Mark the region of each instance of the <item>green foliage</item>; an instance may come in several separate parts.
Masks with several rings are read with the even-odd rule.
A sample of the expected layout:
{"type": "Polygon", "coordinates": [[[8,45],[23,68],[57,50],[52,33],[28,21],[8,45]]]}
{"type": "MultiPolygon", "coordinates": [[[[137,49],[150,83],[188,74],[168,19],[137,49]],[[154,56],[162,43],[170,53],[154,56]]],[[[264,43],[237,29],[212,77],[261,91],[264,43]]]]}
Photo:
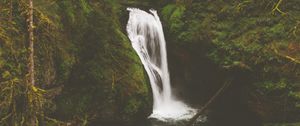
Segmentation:
{"type": "Polygon", "coordinates": [[[272,82],[265,82],[257,84],[256,85],[263,89],[267,91],[271,91],[278,90],[286,89],[289,87],[287,87],[288,85],[286,81],[284,80],[279,80],[279,82],[274,82],[276,83],[272,82]]]}
{"type": "Polygon", "coordinates": [[[178,1],[174,2],[145,0],[141,1],[131,0],[127,2],[119,0],[102,0],[98,1],[80,0],[64,0],[56,1],[34,0],[34,7],[36,79],[38,85],[34,86],[27,85],[27,24],[26,20],[28,7],[25,1],[12,0],[13,4],[12,9],[9,0],[2,0],[0,4],[0,19],[4,19],[0,23],[0,125],[30,125],[30,120],[45,122],[50,125],[63,124],[60,120],[68,121],[83,118],[80,122],[85,125],[91,120],[124,120],[129,121],[138,116],[147,116],[142,110],[151,108],[149,86],[142,66],[127,37],[123,26],[126,22],[126,9],[127,5],[147,7],[153,5],[163,5],[167,3],[161,10],[166,37],[179,46],[183,45],[192,51],[201,53],[223,69],[247,71],[253,83],[253,93],[259,92],[262,97],[273,98],[279,101],[287,99],[291,113],[298,113],[300,103],[299,92],[299,79],[300,71],[298,62],[300,58],[299,29],[300,12],[296,8],[300,6],[299,0],[284,1],[277,6],[278,0],[264,1],[253,0],[237,1],[232,0],[226,1],[178,1]],[[58,120],[48,117],[48,115],[57,115],[58,120]],[[55,107],[51,99],[55,99],[55,107]]]}
{"type": "Polygon", "coordinates": [[[182,22],[181,18],[185,10],[185,6],[181,4],[170,4],[166,6],[162,9],[162,14],[164,21],[165,19],[170,27],[172,33],[173,31],[174,33],[179,32],[180,28],[183,26],[183,22],[182,22]]]}
{"type": "MultiPolygon", "coordinates": [[[[1,61],[0,70],[0,90],[1,88],[0,97],[0,125],[32,125],[34,124],[39,125],[45,122],[56,120],[48,117],[48,114],[52,112],[53,105],[51,99],[56,94],[56,91],[48,91],[50,84],[52,88],[56,81],[57,83],[63,79],[56,79],[56,76],[59,76],[62,71],[56,69],[56,63],[61,63],[55,60],[64,56],[61,52],[66,52],[68,48],[63,46],[66,43],[62,41],[62,36],[60,33],[59,25],[57,17],[48,15],[41,10],[39,6],[35,6],[34,10],[35,46],[35,60],[36,64],[35,68],[37,85],[32,85],[28,84],[27,66],[28,62],[27,44],[28,40],[27,35],[28,35],[26,17],[27,19],[28,8],[27,3],[23,1],[17,1],[13,0],[11,1],[1,1],[1,6],[0,10],[2,15],[0,17],[2,19],[10,19],[8,20],[1,21],[0,26],[1,35],[0,40],[0,63],[1,61]],[[43,87],[44,89],[38,88],[43,87]]],[[[46,8],[51,5],[46,1],[35,1],[46,8]]],[[[50,8],[47,12],[54,12],[50,8]]]]}
{"type": "Polygon", "coordinates": [[[148,88],[144,75],[142,66],[138,57],[132,49],[130,42],[124,33],[119,21],[120,6],[118,1],[109,1],[85,2],[84,6],[90,9],[87,14],[85,9],[77,7],[78,2],[72,1],[62,1],[61,6],[61,12],[67,15],[74,15],[74,17],[70,16],[62,18],[62,22],[65,22],[64,29],[65,31],[69,32],[67,36],[76,49],[76,62],[75,66],[70,74],[69,82],[66,83],[61,95],[56,98],[57,108],[56,114],[61,115],[63,120],[70,120],[75,117],[81,117],[86,114],[88,118],[94,118],[98,120],[108,120],[112,119],[130,121],[143,107],[151,105],[143,99],[150,100],[145,97],[149,97],[148,88]],[[146,103],[140,104],[133,104],[127,101],[143,101],[146,103]],[[129,111],[124,111],[127,107],[134,109],[129,111]],[[68,10],[77,10],[72,12],[68,10]],[[77,19],[74,21],[71,19],[77,19]]]}
{"type": "Polygon", "coordinates": [[[296,0],[287,1],[283,1],[277,6],[279,0],[263,1],[254,0],[238,1],[231,0],[227,1],[194,1],[190,4],[181,3],[181,5],[169,4],[162,9],[162,13],[164,18],[167,31],[172,32],[167,34],[175,46],[183,46],[192,52],[204,56],[208,58],[223,69],[230,72],[235,71],[246,71],[251,79],[245,80],[253,84],[248,87],[253,87],[250,92],[254,93],[264,98],[269,99],[274,98],[274,105],[283,106],[284,102],[279,103],[275,105],[276,101],[282,101],[286,98],[289,105],[288,109],[290,113],[290,117],[299,117],[299,110],[297,107],[299,104],[298,94],[299,90],[300,75],[299,62],[300,58],[299,51],[300,47],[299,41],[300,39],[298,26],[300,18],[299,11],[294,7],[300,5],[300,2],[296,0]],[[170,17],[177,6],[185,6],[187,9],[178,14],[180,18],[171,19],[170,17]],[[179,27],[174,27],[172,21],[179,22],[179,27]],[[274,12],[271,10],[277,7],[274,12]]]}
{"type": "Polygon", "coordinates": [[[23,1],[18,2],[14,1],[11,12],[10,9],[10,1],[2,1],[1,6],[1,18],[9,19],[13,11],[12,22],[6,21],[0,23],[0,85],[3,90],[0,94],[1,103],[0,124],[7,125],[11,125],[8,120],[25,125],[37,116],[39,123],[46,123],[50,125],[64,124],[60,120],[69,121],[78,118],[85,118],[81,122],[85,124],[92,119],[100,120],[110,118],[130,121],[140,110],[150,105],[148,88],[145,78],[142,66],[138,57],[132,49],[131,45],[120,24],[120,14],[126,11],[123,7],[120,12],[121,5],[118,0],[102,1],[73,0],[51,1],[36,0],[34,3],[35,47],[36,77],[37,87],[26,85],[27,63],[27,24],[25,21],[27,9],[27,3],[23,1]],[[56,119],[48,117],[48,115],[60,115],[56,119]],[[141,104],[137,104],[127,101],[135,101],[144,102],[141,104]],[[55,106],[50,101],[54,98],[55,106]],[[130,110],[125,110],[125,108],[133,108],[130,110]],[[45,90],[38,88],[42,86],[45,90]],[[28,115],[23,113],[28,112],[28,115]],[[11,110],[8,108],[15,108],[11,110]]]}
{"type": "Polygon", "coordinates": [[[138,108],[142,103],[141,102],[143,101],[138,101],[135,99],[130,99],[128,102],[127,106],[126,106],[124,111],[126,111],[124,112],[130,114],[137,113],[137,111],[140,109],[138,108]]]}

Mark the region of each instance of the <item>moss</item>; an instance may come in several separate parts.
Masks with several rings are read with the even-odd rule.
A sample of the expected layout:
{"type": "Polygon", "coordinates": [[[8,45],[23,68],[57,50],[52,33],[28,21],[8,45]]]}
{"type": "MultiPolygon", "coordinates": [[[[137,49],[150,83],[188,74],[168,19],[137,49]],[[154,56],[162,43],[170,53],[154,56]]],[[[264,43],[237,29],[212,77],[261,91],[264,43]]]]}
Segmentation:
{"type": "MultiPolygon", "coordinates": [[[[180,48],[184,48],[199,57],[205,57],[219,66],[221,70],[228,71],[228,75],[237,76],[233,74],[237,71],[246,71],[250,80],[242,80],[249,82],[249,94],[255,93],[266,99],[275,99],[270,103],[266,100],[261,100],[267,104],[272,104],[273,106],[262,108],[254,108],[259,109],[267,110],[274,107],[274,111],[280,111],[275,109],[284,105],[283,102],[278,103],[275,101],[284,101],[286,97],[289,104],[287,108],[287,118],[292,121],[298,120],[300,109],[296,107],[299,102],[298,96],[299,88],[299,63],[298,63],[283,57],[287,56],[295,59],[299,59],[299,55],[288,51],[295,41],[299,41],[299,36],[295,37],[293,27],[297,26],[297,22],[300,18],[297,10],[293,7],[300,4],[300,2],[295,0],[280,3],[281,9],[293,15],[288,15],[272,14],[271,11],[274,6],[268,2],[252,0],[244,1],[238,1],[231,0],[227,1],[210,1],[204,2],[194,1],[190,4],[181,3],[178,5],[172,3],[165,6],[162,11],[167,36],[171,45],[180,48]],[[183,11],[175,11],[180,5],[188,8],[183,11]],[[175,27],[172,26],[174,22],[178,22],[183,23],[175,27]],[[171,17],[174,12],[178,14],[175,19],[171,17]]],[[[282,116],[279,114],[270,114],[269,117],[277,121],[282,116]]],[[[257,101],[245,98],[242,99],[256,103],[257,101]]]]}
{"type": "Polygon", "coordinates": [[[282,90],[290,88],[291,87],[287,87],[291,84],[287,84],[289,83],[285,80],[283,79],[281,80],[280,80],[276,82],[268,81],[260,83],[256,83],[255,85],[259,87],[261,89],[267,92],[273,91],[282,90]]]}
{"type": "MultiPolygon", "coordinates": [[[[161,11],[166,37],[169,43],[181,48],[185,47],[199,57],[205,57],[219,66],[221,70],[236,71],[246,71],[250,79],[245,81],[251,82],[251,93],[259,94],[263,97],[271,98],[276,97],[274,101],[282,101],[287,97],[289,114],[294,114],[296,119],[299,111],[299,69],[298,64],[289,59],[299,59],[299,47],[297,43],[300,39],[299,35],[299,12],[297,8],[300,4],[298,0],[283,1],[280,5],[280,10],[287,12],[284,15],[272,12],[274,1],[259,1],[255,0],[239,1],[230,0],[224,1],[157,1],[145,0],[141,1],[131,0],[127,3],[119,0],[90,1],[86,0],[63,0],[55,2],[36,0],[34,14],[35,23],[36,73],[37,86],[49,89],[64,86],[62,93],[58,90],[46,97],[55,98],[56,110],[53,114],[53,109],[45,107],[50,110],[46,114],[57,115],[58,119],[67,120],[72,120],[77,117],[84,118],[83,122],[94,120],[114,121],[133,120],[136,116],[145,117],[148,113],[142,110],[151,110],[151,93],[145,72],[139,58],[132,48],[130,42],[127,37],[123,26],[126,22],[125,9],[127,5],[140,6],[144,8],[154,5],[161,11]]],[[[34,91],[41,91],[35,87],[27,87],[22,83],[26,83],[27,65],[27,25],[25,17],[27,7],[25,3],[14,1],[12,13],[10,11],[10,1],[1,1],[0,18],[13,20],[2,20],[0,30],[0,83],[4,90],[0,94],[1,103],[12,96],[7,93],[13,88],[9,86],[15,86],[13,103],[18,106],[17,112],[24,112],[21,106],[25,104],[26,98],[34,98],[25,96],[25,88],[34,91]]],[[[1,119],[11,111],[9,104],[1,108],[1,119]]],[[[17,118],[16,123],[21,122],[22,118],[17,118]]]]}
{"type": "Polygon", "coordinates": [[[142,103],[141,102],[143,101],[137,101],[137,99],[130,99],[127,104],[124,110],[126,112],[124,113],[132,114],[137,113],[139,109],[139,107],[140,107],[142,103]]]}
{"type": "Polygon", "coordinates": [[[185,6],[182,5],[184,4],[168,4],[170,5],[166,5],[162,10],[162,13],[163,19],[167,21],[168,25],[169,25],[172,32],[178,32],[183,25],[183,23],[181,19],[182,16],[185,10],[185,6]]]}
{"type": "MultiPolygon", "coordinates": [[[[88,121],[108,121],[112,120],[131,121],[135,118],[138,113],[141,113],[142,109],[147,108],[151,105],[149,101],[149,88],[145,79],[142,65],[138,57],[132,48],[130,42],[126,36],[122,31],[120,24],[118,20],[119,18],[115,7],[111,8],[112,5],[119,4],[114,2],[95,2],[100,6],[86,5],[84,6],[91,6],[88,16],[76,15],[76,18],[80,18],[79,20],[74,22],[70,25],[65,26],[65,30],[76,26],[76,31],[70,31],[72,34],[81,34],[76,36],[76,39],[72,39],[74,46],[78,49],[74,61],[72,58],[69,62],[75,61],[75,66],[72,66],[71,76],[66,83],[61,95],[56,99],[57,107],[56,115],[63,115],[61,118],[65,120],[69,120],[76,116],[80,117],[83,115],[92,116],[95,118],[88,121]],[[101,8],[102,5],[106,5],[107,8],[101,8]],[[83,27],[77,27],[79,23],[83,27]]],[[[82,8],[76,8],[80,11],[78,13],[87,12],[82,8]]],[[[146,112],[141,115],[145,116],[146,112]]],[[[86,4],[91,4],[87,2],[86,4]]]]}

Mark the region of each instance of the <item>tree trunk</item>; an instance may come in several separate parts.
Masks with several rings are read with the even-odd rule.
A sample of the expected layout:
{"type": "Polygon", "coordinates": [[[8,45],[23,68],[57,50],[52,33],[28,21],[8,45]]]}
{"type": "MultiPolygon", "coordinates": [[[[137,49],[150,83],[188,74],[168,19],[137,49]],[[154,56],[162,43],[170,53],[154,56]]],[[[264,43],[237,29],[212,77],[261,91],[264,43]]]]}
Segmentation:
{"type": "MultiPolygon", "coordinates": [[[[34,37],[33,28],[34,30],[33,21],[33,0],[28,0],[29,4],[28,17],[28,31],[29,37],[28,35],[29,41],[29,48],[28,46],[29,54],[28,72],[29,76],[28,81],[28,85],[33,86],[35,85],[35,81],[34,60],[34,37]]],[[[30,113],[32,114],[30,120],[30,125],[35,126],[37,125],[36,122],[37,117],[35,111],[34,113],[30,113]]],[[[31,104],[33,103],[29,103],[27,104],[31,104]]]]}
{"type": "Polygon", "coordinates": [[[29,7],[28,18],[28,22],[29,26],[28,24],[29,40],[29,67],[28,65],[29,71],[28,70],[29,75],[29,82],[31,85],[35,85],[34,72],[34,42],[33,25],[33,1],[31,0],[29,0],[29,7]]]}
{"type": "Polygon", "coordinates": [[[12,24],[13,12],[13,0],[10,0],[10,9],[9,20],[10,26],[12,24]]]}

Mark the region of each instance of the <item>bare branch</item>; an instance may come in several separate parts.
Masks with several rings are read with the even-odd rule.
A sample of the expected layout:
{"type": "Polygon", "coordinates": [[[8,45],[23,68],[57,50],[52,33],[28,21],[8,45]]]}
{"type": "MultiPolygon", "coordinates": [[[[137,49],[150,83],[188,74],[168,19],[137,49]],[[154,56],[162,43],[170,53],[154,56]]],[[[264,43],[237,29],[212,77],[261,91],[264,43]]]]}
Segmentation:
{"type": "Polygon", "coordinates": [[[283,15],[288,14],[284,12],[279,9],[279,7],[283,0],[279,0],[276,4],[272,11],[273,15],[275,12],[276,11],[277,11],[281,14],[283,15]]]}

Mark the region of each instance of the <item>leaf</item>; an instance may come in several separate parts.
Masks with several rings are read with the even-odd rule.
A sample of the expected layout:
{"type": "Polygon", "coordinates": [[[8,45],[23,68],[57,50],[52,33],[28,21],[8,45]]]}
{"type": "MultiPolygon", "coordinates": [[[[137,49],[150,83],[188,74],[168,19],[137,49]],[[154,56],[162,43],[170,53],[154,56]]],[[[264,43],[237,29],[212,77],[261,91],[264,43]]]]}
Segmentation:
{"type": "Polygon", "coordinates": [[[2,78],[9,78],[11,75],[9,71],[6,71],[2,73],[2,78]]]}
{"type": "Polygon", "coordinates": [[[34,86],[31,86],[33,91],[36,92],[39,90],[34,86]]]}
{"type": "Polygon", "coordinates": [[[35,92],[39,92],[37,91],[44,93],[47,91],[36,87],[32,85],[33,86],[31,86],[33,91],[35,92]]]}

